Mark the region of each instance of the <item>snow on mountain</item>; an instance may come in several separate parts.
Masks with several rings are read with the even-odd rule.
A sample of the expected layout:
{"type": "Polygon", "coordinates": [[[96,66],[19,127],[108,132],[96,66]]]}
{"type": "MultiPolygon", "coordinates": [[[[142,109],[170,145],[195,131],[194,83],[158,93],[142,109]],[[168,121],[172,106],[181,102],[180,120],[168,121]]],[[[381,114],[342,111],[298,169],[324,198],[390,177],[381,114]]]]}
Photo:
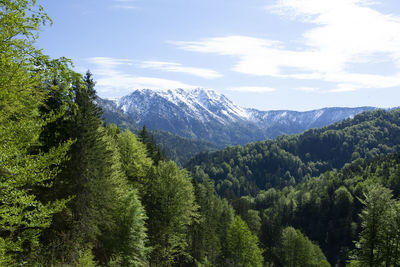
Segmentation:
{"type": "Polygon", "coordinates": [[[208,89],[197,88],[192,90],[179,89],[167,90],[157,90],[143,89],[135,91],[129,95],[121,98],[117,104],[124,112],[136,118],[138,124],[150,114],[157,112],[169,117],[180,116],[187,119],[192,118],[200,121],[206,123],[211,120],[216,120],[223,124],[249,118],[246,110],[234,104],[224,96],[212,90],[208,89]]]}
{"type": "Polygon", "coordinates": [[[207,140],[223,146],[240,144],[272,138],[284,134],[296,134],[311,128],[321,127],[353,116],[364,111],[375,109],[371,107],[349,108],[327,108],[303,112],[285,110],[267,111],[261,111],[254,109],[246,109],[235,104],[222,94],[210,89],[197,88],[195,89],[178,89],[162,90],[140,89],[134,91],[130,94],[115,101],[117,109],[124,113],[137,125],[146,124],[147,128],[162,130],[186,137],[207,140]]]}

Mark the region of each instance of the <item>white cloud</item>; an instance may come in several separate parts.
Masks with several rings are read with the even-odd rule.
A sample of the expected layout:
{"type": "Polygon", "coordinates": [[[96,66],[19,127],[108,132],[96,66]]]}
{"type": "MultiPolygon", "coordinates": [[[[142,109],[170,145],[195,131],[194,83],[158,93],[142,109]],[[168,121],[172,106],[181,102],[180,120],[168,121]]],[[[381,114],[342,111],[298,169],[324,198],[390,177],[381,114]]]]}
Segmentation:
{"type": "Polygon", "coordinates": [[[143,68],[148,68],[165,71],[172,72],[186,73],[189,74],[207,79],[210,79],[222,77],[223,75],[213,70],[209,69],[183,66],[182,64],[170,62],[154,61],[145,61],[139,66],[143,68]]]}
{"type": "Polygon", "coordinates": [[[149,89],[164,89],[187,88],[195,88],[196,86],[186,84],[178,81],[153,77],[136,76],[128,73],[120,69],[123,67],[132,66],[134,61],[126,59],[120,59],[105,57],[93,57],[85,60],[94,66],[92,70],[95,75],[96,81],[96,89],[101,97],[121,97],[131,92],[136,89],[140,89],[144,88],[149,89]]]}
{"type": "Polygon", "coordinates": [[[312,28],[304,32],[300,41],[302,49],[294,49],[292,43],[284,43],[279,41],[243,36],[228,36],[202,39],[198,41],[182,42],[172,42],[182,49],[195,52],[210,53],[238,57],[238,62],[233,66],[233,70],[244,74],[306,80],[316,80],[330,82],[339,87],[335,92],[346,91],[341,85],[357,90],[364,88],[383,88],[400,86],[400,17],[381,13],[373,9],[372,1],[360,0],[277,0],[273,6],[268,6],[268,10],[297,21],[309,23],[312,28]],[[349,72],[351,64],[373,64],[377,54],[385,55],[387,61],[393,63],[394,74],[390,75],[359,73],[349,72]],[[285,71],[289,68],[290,72],[285,71]]]}
{"type": "Polygon", "coordinates": [[[334,93],[351,92],[355,91],[359,88],[354,87],[354,85],[350,84],[339,84],[337,88],[331,90],[328,92],[334,93]]]}
{"type": "Polygon", "coordinates": [[[228,88],[228,90],[233,91],[244,92],[255,93],[259,93],[272,92],[276,90],[277,89],[269,87],[251,86],[243,86],[241,87],[234,87],[228,88]]]}
{"type": "Polygon", "coordinates": [[[318,88],[312,87],[299,87],[301,88],[296,88],[297,91],[308,92],[308,93],[312,93],[320,91],[318,88]]]}

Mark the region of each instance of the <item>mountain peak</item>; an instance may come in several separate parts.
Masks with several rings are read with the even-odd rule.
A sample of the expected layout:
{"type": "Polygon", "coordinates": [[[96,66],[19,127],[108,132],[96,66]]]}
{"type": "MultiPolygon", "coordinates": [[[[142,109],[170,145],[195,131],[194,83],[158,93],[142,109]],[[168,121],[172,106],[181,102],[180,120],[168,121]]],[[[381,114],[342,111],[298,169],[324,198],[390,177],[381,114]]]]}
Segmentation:
{"type": "Polygon", "coordinates": [[[207,140],[222,145],[233,145],[262,140],[275,137],[284,134],[292,134],[299,133],[308,129],[320,127],[351,117],[363,111],[373,109],[368,107],[356,108],[328,108],[303,112],[284,110],[278,111],[261,111],[254,109],[246,109],[235,104],[225,96],[212,89],[206,88],[192,88],[186,89],[178,88],[176,89],[137,89],[130,94],[119,99],[116,103],[117,108],[127,114],[136,125],[146,124],[149,129],[157,129],[167,131],[185,137],[207,140]]]}

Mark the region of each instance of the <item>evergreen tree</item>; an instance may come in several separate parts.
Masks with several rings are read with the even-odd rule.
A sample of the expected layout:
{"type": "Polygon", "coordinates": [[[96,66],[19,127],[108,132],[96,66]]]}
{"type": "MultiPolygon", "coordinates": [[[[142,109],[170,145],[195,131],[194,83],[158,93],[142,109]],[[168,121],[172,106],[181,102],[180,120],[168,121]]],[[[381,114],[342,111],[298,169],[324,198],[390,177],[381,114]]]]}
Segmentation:
{"type": "Polygon", "coordinates": [[[139,137],[141,142],[146,145],[147,149],[148,155],[153,161],[156,165],[161,161],[166,159],[166,158],[165,154],[161,152],[160,148],[156,143],[154,137],[154,135],[150,135],[145,125],[144,125],[142,129],[139,133],[139,137]]]}
{"type": "Polygon", "coordinates": [[[195,177],[201,181],[194,183],[196,201],[199,205],[199,209],[200,219],[194,222],[191,235],[192,241],[191,247],[192,251],[192,255],[197,262],[205,264],[207,263],[213,265],[223,265],[226,258],[226,239],[227,231],[234,217],[234,212],[232,206],[224,199],[217,196],[212,181],[203,173],[195,173],[195,177]]]}
{"type": "Polygon", "coordinates": [[[390,190],[380,185],[371,185],[365,195],[365,199],[361,201],[365,206],[360,215],[362,228],[359,241],[356,243],[355,260],[351,263],[356,266],[397,266],[400,261],[399,237],[400,239],[399,224],[400,220],[399,203],[392,198],[392,194],[390,190]]]}
{"type": "MultiPolygon", "coordinates": [[[[117,243],[110,235],[121,232],[123,227],[130,229],[128,222],[139,225],[145,219],[139,219],[140,203],[135,197],[136,193],[129,190],[121,162],[120,156],[115,139],[107,135],[106,129],[101,126],[101,110],[96,104],[96,93],[94,89],[94,82],[89,71],[83,79],[76,79],[73,86],[74,92],[73,102],[77,109],[69,109],[69,114],[57,121],[58,125],[55,129],[59,132],[50,136],[61,138],[72,138],[74,142],[68,155],[70,159],[64,166],[51,188],[52,197],[57,199],[72,197],[65,210],[55,217],[51,227],[42,238],[44,256],[51,260],[50,264],[77,264],[82,254],[93,249],[93,254],[100,263],[105,264],[113,257],[119,256],[126,262],[130,255],[145,261],[146,257],[131,250],[129,255],[124,251],[116,253],[112,245],[117,243]],[[134,216],[130,221],[120,216],[123,210],[134,216]]],[[[145,227],[136,229],[139,238],[143,243],[145,239],[145,227]]],[[[58,142],[48,138],[48,142],[58,142]]],[[[125,245],[130,246],[130,241],[125,245]]]]}
{"type": "Polygon", "coordinates": [[[179,169],[172,161],[166,162],[161,161],[158,166],[154,167],[152,170],[143,200],[148,217],[147,223],[148,233],[150,244],[153,249],[151,256],[151,262],[157,265],[171,266],[174,262],[181,261],[190,261],[190,254],[188,253],[189,239],[189,227],[198,216],[193,187],[187,171],[179,169]]]}

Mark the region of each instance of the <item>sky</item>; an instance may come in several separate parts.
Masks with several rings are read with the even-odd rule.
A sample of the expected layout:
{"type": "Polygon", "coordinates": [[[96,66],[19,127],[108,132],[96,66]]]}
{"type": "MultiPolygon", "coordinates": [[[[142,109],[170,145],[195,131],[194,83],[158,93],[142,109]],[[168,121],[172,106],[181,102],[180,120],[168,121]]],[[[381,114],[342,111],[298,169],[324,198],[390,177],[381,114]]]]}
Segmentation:
{"type": "Polygon", "coordinates": [[[100,97],[112,99],[124,96],[137,89],[210,88],[225,95],[238,105],[263,110],[310,110],[325,107],[346,107],[369,106],[387,108],[400,106],[400,0],[62,0],[38,0],[53,20],[53,25],[42,28],[37,45],[53,58],[64,56],[73,60],[76,71],[84,73],[89,69],[97,82],[96,89],[100,97]]]}

